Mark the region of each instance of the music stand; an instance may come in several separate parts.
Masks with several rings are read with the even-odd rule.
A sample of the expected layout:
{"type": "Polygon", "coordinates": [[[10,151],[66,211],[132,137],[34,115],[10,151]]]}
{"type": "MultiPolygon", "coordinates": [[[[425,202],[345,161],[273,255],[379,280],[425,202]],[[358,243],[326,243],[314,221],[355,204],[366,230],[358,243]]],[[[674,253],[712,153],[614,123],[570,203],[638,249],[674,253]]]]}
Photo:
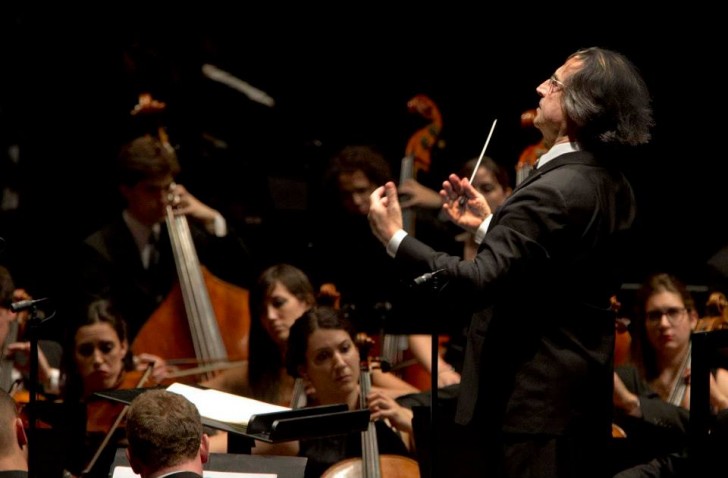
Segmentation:
{"type": "MultiPolygon", "coordinates": [[[[250,454],[255,440],[271,443],[344,434],[354,431],[366,431],[371,413],[366,409],[348,411],[346,404],[336,404],[252,415],[247,426],[218,421],[202,416],[203,425],[228,432],[228,453],[250,454]]],[[[129,405],[135,397],[151,388],[136,388],[134,389],[115,390],[94,393],[99,397],[129,405]]]]}
{"type": "Polygon", "coordinates": [[[39,344],[39,330],[42,324],[51,319],[55,316],[55,312],[47,317],[39,312],[37,304],[48,299],[39,299],[33,301],[29,309],[29,315],[27,329],[27,338],[30,343],[29,362],[29,377],[28,382],[29,400],[26,408],[29,426],[27,432],[29,445],[28,452],[29,478],[36,478],[38,466],[37,453],[34,444],[36,438],[37,420],[37,413],[36,408],[38,403],[37,399],[38,387],[39,360],[38,356],[39,344]]]}
{"type": "MultiPolygon", "coordinates": [[[[718,330],[693,332],[691,336],[692,347],[691,354],[691,376],[690,380],[691,388],[688,456],[691,468],[697,472],[709,472],[710,463],[714,463],[711,459],[710,453],[711,447],[711,438],[716,419],[711,410],[710,397],[710,377],[711,371],[719,360],[718,349],[728,347],[728,329],[718,330]]],[[[709,476],[707,475],[694,475],[698,476],[709,476]]]]}

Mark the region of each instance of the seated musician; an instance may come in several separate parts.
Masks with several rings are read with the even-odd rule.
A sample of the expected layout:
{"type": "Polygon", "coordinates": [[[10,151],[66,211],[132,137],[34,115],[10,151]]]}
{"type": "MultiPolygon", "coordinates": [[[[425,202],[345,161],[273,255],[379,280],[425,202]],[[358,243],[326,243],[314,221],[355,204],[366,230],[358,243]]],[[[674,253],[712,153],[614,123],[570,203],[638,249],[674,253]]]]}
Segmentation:
{"type": "MultiPolygon", "coordinates": [[[[286,372],[284,360],[291,326],[307,311],[316,306],[317,298],[310,280],[302,270],[290,264],[281,263],[271,266],[262,272],[251,292],[252,313],[259,319],[251,321],[248,360],[240,367],[223,371],[200,385],[276,404],[296,408],[306,401],[306,395],[301,393],[305,387],[294,390],[295,379],[286,372]]],[[[373,377],[374,384],[392,397],[418,391],[392,374],[379,371],[373,377]]],[[[225,451],[227,447],[225,434],[219,433],[211,436],[213,451],[225,451]]],[[[266,454],[271,451],[261,442],[252,452],[266,454]]],[[[318,297],[323,302],[329,299],[318,297]]],[[[313,392],[309,383],[308,390],[313,392]]]]}
{"type": "Polygon", "coordinates": [[[253,270],[249,253],[242,241],[231,229],[221,213],[199,200],[182,185],[174,182],[181,171],[176,152],[169,144],[148,134],[137,138],[123,146],[114,165],[119,191],[125,203],[125,208],[116,218],[86,238],[81,247],[78,263],[79,279],[77,300],[82,304],[97,298],[107,298],[113,301],[128,323],[129,343],[133,344],[138,332],[178,282],[173,250],[165,223],[168,205],[172,207],[173,213],[189,218],[189,229],[200,263],[221,279],[245,287],[248,281],[247,271],[253,270]]]}
{"type": "Polygon", "coordinates": [[[175,477],[184,478],[203,478],[203,466],[209,459],[209,437],[204,433],[201,417],[196,407],[184,397],[161,389],[147,391],[135,398],[130,405],[127,415],[126,437],[128,441],[127,454],[132,470],[143,478],[175,477]]]}
{"type": "Polygon", "coordinates": [[[113,430],[113,424],[124,406],[94,396],[95,392],[154,385],[164,379],[167,373],[166,364],[161,358],[147,355],[135,360],[130,351],[125,322],[108,300],[96,300],[89,305],[85,314],[69,328],[65,350],[71,351],[63,356],[62,385],[63,408],[65,412],[59,425],[64,439],[63,446],[67,447],[65,468],[74,476],[81,476],[82,471],[92,463],[95,454],[109,431],[113,431],[111,440],[85,477],[106,477],[117,447],[124,444],[123,427],[113,430]]]}
{"type": "MultiPolygon", "coordinates": [[[[17,289],[10,271],[5,266],[0,266],[0,342],[3,354],[0,363],[0,385],[5,391],[10,393],[21,404],[25,401],[24,396],[29,389],[29,360],[30,344],[23,335],[23,325],[21,321],[27,317],[28,311],[22,311],[14,312],[11,308],[11,304],[18,301],[31,299],[23,289],[17,289]]],[[[60,374],[61,346],[57,341],[43,339],[38,342],[39,354],[38,375],[37,379],[39,386],[35,390],[52,394],[57,393],[60,374]]]]}
{"type": "MultiPolygon", "coordinates": [[[[344,403],[351,409],[360,408],[360,354],[354,340],[355,334],[351,326],[339,312],[329,307],[322,307],[309,311],[294,323],[290,331],[286,361],[287,370],[291,375],[303,378],[310,382],[316,393],[311,405],[320,405],[344,403]]],[[[380,455],[396,455],[401,458],[403,466],[416,466],[416,462],[403,458],[410,456],[409,445],[412,432],[412,411],[399,405],[395,400],[380,390],[372,389],[365,399],[376,427],[376,439],[380,455]]],[[[298,441],[298,455],[307,457],[306,477],[319,477],[334,464],[351,457],[362,457],[361,433],[357,431],[346,435],[298,441]]]]}
{"type": "MultiPolygon", "coordinates": [[[[631,362],[615,367],[614,390],[615,422],[626,432],[626,439],[619,438],[615,444],[615,471],[653,460],[663,460],[671,454],[680,455],[687,447],[690,400],[690,336],[699,321],[694,300],[684,284],[669,274],[661,273],[650,276],[644,283],[638,293],[636,320],[631,321],[631,362]]],[[[715,412],[728,409],[728,370],[716,368],[710,377],[710,402],[715,412]]]]}

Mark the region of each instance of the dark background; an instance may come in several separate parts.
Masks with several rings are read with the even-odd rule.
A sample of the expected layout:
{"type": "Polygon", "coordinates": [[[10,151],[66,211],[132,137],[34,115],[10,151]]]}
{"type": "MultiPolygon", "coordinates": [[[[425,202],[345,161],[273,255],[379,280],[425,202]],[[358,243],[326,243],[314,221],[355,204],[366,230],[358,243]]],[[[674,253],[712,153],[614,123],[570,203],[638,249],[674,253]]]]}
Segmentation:
{"type": "Polygon", "coordinates": [[[418,5],[383,8],[349,6],[346,11],[271,6],[267,11],[242,4],[220,7],[207,3],[180,9],[117,7],[43,7],[31,4],[3,7],[0,31],[0,184],[19,193],[19,206],[1,211],[0,236],[6,240],[0,262],[11,266],[18,283],[37,297],[64,295],[74,246],[118,211],[119,203],[108,168],[119,146],[135,132],[129,113],[143,90],[168,104],[163,121],[178,149],[183,169],[181,180],[196,196],[223,211],[263,261],[297,260],[306,250],[322,168],[330,155],[346,143],[371,143],[384,151],[396,172],[408,138],[425,123],[407,112],[406,100],[422,92],[437,102],[443,115],[445,147],[435,155],[435,170],[449,172],[480,152],[494,118],[499,120],[487,153],[512,170],[522,149],[539,138],[537,131],[520,127],[520,113],[537,105],[536,89],[575,49],[595,45],[622,51],[640,68],[653,94],[656,125],[652,141],[628,168],[641,208],[634,242],[628,256],[627,282],[639,282],[650,270],[670,270],[696,286],[713,282],[705,267],[706,259],[728,242],[725,226],[725,80],[719,72],[725,56],[718,13],[692,4],[673,11],[664,6],[639,15],[615,4],[603,5],[588,15],[553,2],[534,12],[523,6],[494,14],[487,3],[466,8],[418,5]],[[200,66],[211,63],[271,95],[276,104],[271,108],[249,100],[245,95],[203,77],[200,66]],[[10,160],[12,145],[17,145],[19,162],[10,160]]]}

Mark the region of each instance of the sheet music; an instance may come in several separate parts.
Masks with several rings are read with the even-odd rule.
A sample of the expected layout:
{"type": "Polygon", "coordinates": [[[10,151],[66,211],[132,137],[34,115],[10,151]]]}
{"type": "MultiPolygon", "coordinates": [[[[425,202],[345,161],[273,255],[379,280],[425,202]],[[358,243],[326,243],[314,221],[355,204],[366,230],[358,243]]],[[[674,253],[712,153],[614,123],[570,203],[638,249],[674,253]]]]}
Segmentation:
{"type": "MultiPolygon", "coordinates": [[[[203,470],[203,478],[277,478],[278,474],[260,473],[247,473],[233,472],[213,471],[203,470]]],[[[122,466],[116,466],[112,478],[139,478],[139,475],[135,474],[130,467],[122,466]]]]}
{"type": "Polygon", "coordinates": [[[261,414],[291,410],[289,408],[236,395],[211,389],[203,389],[179,383],[175,383],[167,387],[168,391],[182,395],[196,405],[201,416],[209,419],[232,424],[247,426],[251,416],[261,414]]]}

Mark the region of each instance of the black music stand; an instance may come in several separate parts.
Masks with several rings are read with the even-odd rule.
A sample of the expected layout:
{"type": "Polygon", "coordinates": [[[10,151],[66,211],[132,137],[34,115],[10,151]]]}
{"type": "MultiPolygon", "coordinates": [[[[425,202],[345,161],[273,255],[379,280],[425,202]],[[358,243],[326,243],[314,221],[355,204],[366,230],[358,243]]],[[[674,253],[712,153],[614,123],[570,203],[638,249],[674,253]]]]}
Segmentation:
{"type": "MultiPolygon", "coordinates": [[[[348,411],[346,404],[336,404],[252,415],[247,426],[228,423],[202,417],[203,425],[228,432],[228,453],[250,454],[256,440],[269,443],[275,443],[294,440],[344,434],[354,431],[366,431],[371,413],[366,409],[348,411]]],[[[135,389],[115,390],[95,393],[96,396],[128,405],[135,397],[151,388],[137,388],[135,389]]]]}
{"type": "Polygon", "coordinates": [[[37,303],[48,299],[37,299],[29,310],[29,316],[27,324],[27,339],[30,343],[29,362],[29,376],[28,380],[29,400],[26,410],[29,425],[27,431],[29,445],[28,450],[29,478],[37,478],[39,466],[38,455],[34,445],[36,440],[37,426],[37,409],[38,402],[37,398],[38,390],[39,358],[38,359],[39,341],[39,330],[42,324],[55,317],[55,312],[47,317],[38,311],[37,303]]]}
{"type": "Polygon", "coordinates": [[[721,432],[716,429],[717,417],[711,412],[710,397],[710,377],[711,369],[724,360],[720,354],[719,349],[728,347],[728,329],[720,330],[693,332],[691,338],[692,343],[691,360],[691,388],[688,456],[690,467],[696,474],[692,476],[710,476],[704,473],[711,472],[710,466],[715,464],[714,451],[719,450],[722,454],[721,443],[715,443],[719,440],[725,440],[725,431],[721,432]]]}

